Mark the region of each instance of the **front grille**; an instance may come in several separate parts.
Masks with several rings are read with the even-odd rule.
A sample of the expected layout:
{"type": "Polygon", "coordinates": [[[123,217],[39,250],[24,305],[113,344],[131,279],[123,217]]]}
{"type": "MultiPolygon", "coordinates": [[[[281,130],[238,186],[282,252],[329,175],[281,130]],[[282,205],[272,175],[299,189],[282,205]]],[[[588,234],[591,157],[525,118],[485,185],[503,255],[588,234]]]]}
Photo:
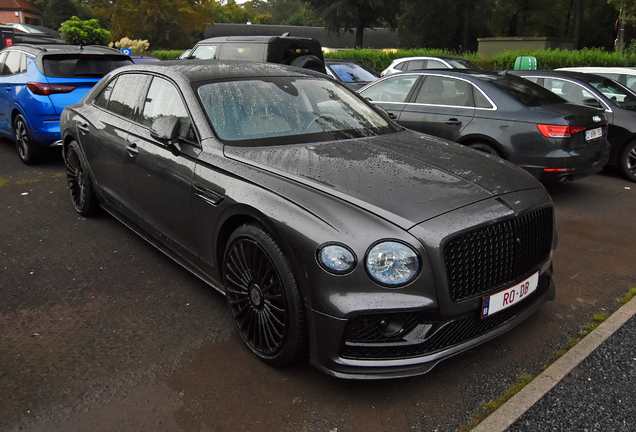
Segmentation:
{"type": "Polygon", "coordinates": [[[524,310],[535,304],[549,289],[551,284],[551,277],[548,275],[541,278],[536,291],[530,297],[511,307],[486,318],[481,318],[478,311],[445,323],[438,323],[428,324],[430,318],[419,312],[404,313],[364,315],[352,318],[349,323],[345,332],[345,342],[340,350],[343,358],[367,360],[384,360],[406,358],[428,355],[447,349],[483,335],[507,323],[524,310]],[[377,325],[383,320],[389,320],[393,317],[404,321],[404,330],[396,337],[387,337],[382,335],[381,328],[377,325]]]}
{"type": "Polygon", "coordinates": [[[511,285],[520,279],[528,276],[531,271],[549,258],[553,237],[553,211],[551,207],[546,207],[524,215],[465,233],[447,241],[444,247],[444,256],[451,299],[456,302],[466,300],[494,292],[511,285]]]}

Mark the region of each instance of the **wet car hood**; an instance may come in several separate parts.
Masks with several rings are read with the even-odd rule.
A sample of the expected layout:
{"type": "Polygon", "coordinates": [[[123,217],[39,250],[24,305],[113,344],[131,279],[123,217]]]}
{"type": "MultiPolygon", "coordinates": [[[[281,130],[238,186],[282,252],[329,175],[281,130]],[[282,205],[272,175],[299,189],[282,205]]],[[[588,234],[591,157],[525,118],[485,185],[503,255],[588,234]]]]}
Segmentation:
{"type": "Polygon", "coordinates": [[[489,156],[454,143],[409,131],[405,131],[376,137],[317,143],[267,147],[236,147],[226,146],[225,153],[227,157],[289,178],[343,199],[395,223],[406,229],[431,218],[487,198],[521,190],[542,188],[541,184],[528,174],[511,164],[498,158],[489,156]]]}

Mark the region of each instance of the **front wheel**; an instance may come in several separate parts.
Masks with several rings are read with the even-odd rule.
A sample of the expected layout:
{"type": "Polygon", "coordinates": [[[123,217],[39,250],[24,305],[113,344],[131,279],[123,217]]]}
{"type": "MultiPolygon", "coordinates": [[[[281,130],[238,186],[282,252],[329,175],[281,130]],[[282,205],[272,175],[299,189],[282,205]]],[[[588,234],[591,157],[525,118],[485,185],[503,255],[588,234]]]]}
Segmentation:
{"type": "Polygon", "coordinates": [[[623,150],[620,157],[619,164],[622,172],[631,182],[636,182],[636,140],[635,140],[628,143],[623,150]]]}
{"type": "Polygon", "coordinates": [[[223,270],[227,301],[230,310],[241,337],[252,353],[265,362],[273,366],[282,366],[299,360],[306,355],[307,336],[305,312],[290,262],[270,234],[258,223],[241,226],[231,235],[224,255],[223,270]]]}
{"type": "Polygon", "coordinates": [[[34,141],[26,121],[23,116],[20,114],[15,117],[13,125],[14,127],[14,134],[16,147],[20,158],[22,162],[28,165],[32,165],[38,161],[40,156],[40,149],[34,141]]]}
{"type": "Polygon", "coordinates": [[[491,145],[487,143],[479,142],[475,143],[474,143],[467,145],[471,148],[478,151],[496,156],[501,157],[501,155],[496,148],[495,148],[491,145]]]}
{"type": "Polygon", "coordinates": [[[65,154],[65,158],[67,181],[73,206],[78,213],[84,216],[89,216],[93,214],[97,208],[98,202],[87,168],[87,163],[76,141],[71,141],[65,154]]]}

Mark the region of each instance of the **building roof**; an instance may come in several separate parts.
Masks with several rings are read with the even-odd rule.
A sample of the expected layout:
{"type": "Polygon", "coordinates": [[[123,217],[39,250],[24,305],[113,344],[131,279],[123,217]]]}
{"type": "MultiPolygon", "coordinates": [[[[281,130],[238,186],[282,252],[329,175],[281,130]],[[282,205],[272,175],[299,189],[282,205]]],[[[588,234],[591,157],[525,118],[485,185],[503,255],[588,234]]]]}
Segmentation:
{"type": "Polygon", "coordinates": [[[30,11],[41,15],[41,11],[37,8],[32,5],[25,0],[0,0],[0,10],[11,10],[11,11],[15,10],[30,11]]]}

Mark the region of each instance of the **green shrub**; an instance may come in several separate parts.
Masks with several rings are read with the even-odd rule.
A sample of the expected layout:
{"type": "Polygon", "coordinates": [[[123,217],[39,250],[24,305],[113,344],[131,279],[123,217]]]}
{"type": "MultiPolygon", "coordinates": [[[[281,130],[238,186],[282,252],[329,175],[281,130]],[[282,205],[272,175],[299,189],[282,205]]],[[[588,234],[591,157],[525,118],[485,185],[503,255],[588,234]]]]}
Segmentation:
{"type": "Polygon", "coordinates": [[[157,50],[152,52],[152,55],[157,58],[161,60],[172,60],[178,58],[183,52],[183,50],[157,50]]]}

